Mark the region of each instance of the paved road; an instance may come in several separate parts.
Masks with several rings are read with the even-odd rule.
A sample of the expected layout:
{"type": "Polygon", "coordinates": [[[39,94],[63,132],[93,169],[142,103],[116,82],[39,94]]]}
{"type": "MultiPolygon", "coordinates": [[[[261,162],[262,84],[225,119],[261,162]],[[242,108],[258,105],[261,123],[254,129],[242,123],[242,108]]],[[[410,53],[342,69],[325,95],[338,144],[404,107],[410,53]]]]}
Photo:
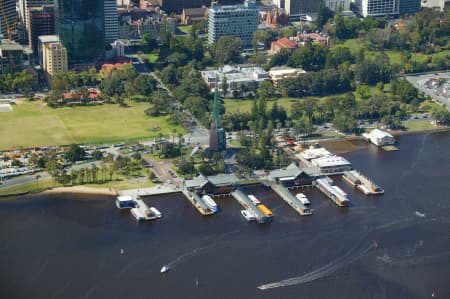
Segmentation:
{"type": "MultiPolygon", "coordinates": [[[[44,179],[50,178],[51,177],[49,173],[47,172],[40,172],[33,175],[25,175],[17,177],[12,178],[1,182],[0,189],[3,188],[15,186],[24,184],[36,181],[36,176],[38,175],[40,176],[39,180],[44,179]]],[[[90,167],[93,165],[100,165],[101,161],[96,161],[94,162],[74,165],[68,169],[72,169],[77,170],[85,168],[90,167]]]]}
{"type": "Polygon", "coordinates": [[[438,73],[412,76],[406,76],[406,79],[417,88],[426,95],[432,97],[436,101],[445,104],[448,110],[450,110],[450,97],[447,97],[441,94],[436,94],[434,89],[430,89],[425,86],[425,82],[434,77],[446,79],[450,83],[450,72],[442,72],[438,73]]]}

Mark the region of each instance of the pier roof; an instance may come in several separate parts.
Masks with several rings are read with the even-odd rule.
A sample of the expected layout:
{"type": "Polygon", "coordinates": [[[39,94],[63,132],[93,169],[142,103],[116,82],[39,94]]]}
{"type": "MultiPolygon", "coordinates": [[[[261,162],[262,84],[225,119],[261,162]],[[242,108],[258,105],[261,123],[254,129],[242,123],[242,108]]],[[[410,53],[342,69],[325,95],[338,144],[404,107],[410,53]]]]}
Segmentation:
{"type": "Polygon", "coordinates": [[[274,180],[282,178],[295,178],[299,176],[303,173],[307,174],[309,176],[316,176],[320,174],[320,169],[316,167],[299,168],[294,164],[290,164],[287,168],[270,171],[269,176],[270,179],[274,180]]]}
{"type": "Polygon", "coordinates": [[[237,180],[236,176],[233,174],[220,174],[218,175],[205,177],[207,176],[200,175],[195,178],[194,179],[185,181],[185,186],[188,188],[200,188],[204,186],[209,182],[215,186],[225,186],[232,185],[236,184],[237,180]]]}

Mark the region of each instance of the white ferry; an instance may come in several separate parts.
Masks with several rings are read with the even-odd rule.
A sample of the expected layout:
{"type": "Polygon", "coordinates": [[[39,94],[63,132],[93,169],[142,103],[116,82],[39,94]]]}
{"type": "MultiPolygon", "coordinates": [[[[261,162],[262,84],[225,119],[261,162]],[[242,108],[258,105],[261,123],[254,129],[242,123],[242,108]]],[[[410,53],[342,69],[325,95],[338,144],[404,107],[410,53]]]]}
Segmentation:
{"type": "Polygon", "coordinates": [[[218,211],[218,207],[215,201],[208,195],[203,195],[202,198],[207,206],[214,212],[216,212],[218,211]]]}
{"type": "Polygon", "coordinates": [[[136,205],[135,201],[133,199],[131,196],[118,196],[115,202],[117,208],[122,209],[130,209],[135,207],[136,205]]]}
{"type": "Polygon", "coordinates": [[[296,196],[296,197],[302,204],[306,205],[310,204],[310,202],[306,196],[306,195],[302,193],[298,193],[296,196]]]}
{"type": "Polygon", "coordinates": [[[252,221],[256,220],[256,217],[253,213],[248,210],[241,210],[241,213],[244,218],[248,221],[252,221]]]}
{"type": "Polygon", "coordinates": [[[248,195],[248,196],[253,203],[254,205],[258,205],[262,203],[253,195],[248,195]]]}

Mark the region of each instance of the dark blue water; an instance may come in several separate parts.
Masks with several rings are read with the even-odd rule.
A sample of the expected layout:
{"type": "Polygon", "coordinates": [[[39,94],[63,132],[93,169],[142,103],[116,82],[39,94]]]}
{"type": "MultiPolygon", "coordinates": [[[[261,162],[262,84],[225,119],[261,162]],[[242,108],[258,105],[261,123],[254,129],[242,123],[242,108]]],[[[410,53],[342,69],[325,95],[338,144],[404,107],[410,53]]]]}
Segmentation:
{"type": "Polygon", "coordinates": [[[163,220],[150,223],[136,223],[127,211],[117,211],[112,197],[92,196],[40,196],[0,201],[0,298],[430,298],[433,290],[437,298],[450,298],[450,194],[450,133],[405,136],[400,139],[400,152],[383,152],[371,146],[345,155],[356,168],[368,176],[386,190],[385,195],[367,198],[337,178],[336,183],[349,194],[352,204],[349,208],[338,208],[316,190],[307,191],[315,214],[310,217],[301,217],[273,193],[259,187],[246,188],[246,192],[256,194],[274,213],[274,222],[264,225],[246,222],[239,213],[240,207],[231,197],[217,200],[223,210],[219,214],[209,217],[200,216],[181,195],[145,199],[163,212],[163,220]],[[160,267],[169,262],[173,269],[165,275],[159,274],[160,267]],[[256,287],[267,284],[273,288],[261,290],[256,287]],[[378,240],[378,250],[373,247],[374,240],[378,240]],[[126,254],[119,254],[122,247],[126,254]]]}

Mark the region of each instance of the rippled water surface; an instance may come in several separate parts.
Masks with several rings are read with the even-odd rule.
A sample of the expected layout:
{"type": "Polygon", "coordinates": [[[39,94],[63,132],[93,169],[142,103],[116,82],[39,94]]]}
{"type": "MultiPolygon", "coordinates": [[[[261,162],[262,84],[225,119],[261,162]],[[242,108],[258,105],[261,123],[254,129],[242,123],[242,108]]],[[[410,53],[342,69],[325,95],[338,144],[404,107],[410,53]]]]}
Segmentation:
{"type": "Polygon", "coordinates": [[[157,207],[163,214],[161,221],[137,224],[128,211],[118,211],[114,205],[114,198],[98,196],[42,196],[0,201],[0,298],[430,298],[433,291],[437,298],[450,298],[450,173],[450,133],[407,136],[401,137],[398,152],[383,152],[372,146],[344,155],[355,167],[385,189],[385,195],[367,198],[337,178],[336,183],[349,194],[352,206],[348,208],[338,208],[316,190],[307,191],[315,215],[302,218],[272,192],[260,187],[243,188],[246,193],[254,194],[274,212],[274,222],[263,225],[246,222],[240,214],[240,207],[233,198],[217,199],[222,212],[210,217],[201,216],[182,195],[175,195],[144,199],[148,204],[157,207]],[[165,264],[171,264],[172,270],[162,276],[159,269],[165,264]],[[378,249],[373,248],[375,239],[379,245],[378,249]]]}

